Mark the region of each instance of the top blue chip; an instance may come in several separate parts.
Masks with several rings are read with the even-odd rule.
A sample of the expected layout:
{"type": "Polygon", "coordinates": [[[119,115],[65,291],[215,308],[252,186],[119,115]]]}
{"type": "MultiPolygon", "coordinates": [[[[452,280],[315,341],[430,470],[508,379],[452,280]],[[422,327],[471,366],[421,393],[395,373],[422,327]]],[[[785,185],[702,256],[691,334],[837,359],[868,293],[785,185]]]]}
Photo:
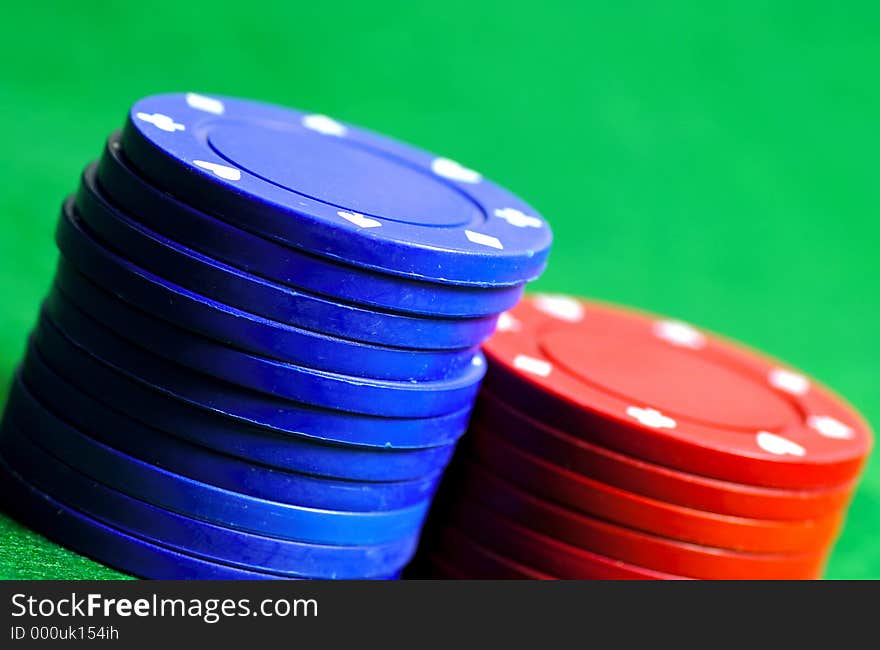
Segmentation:
{"type": "Polygon", "coordinates": [[[328,117],[249,101],[188,93],[150,96],[133,105],[122,136],[122,150],[130,162],[156,185],[198,208],[249,231],[324,256],[387,273],[441,283],[486,286],[517,285],[536,278],[544,268],[553,236],[547,224],[530,206],[471,169],[388,138],[340,123],[328,117]]]}

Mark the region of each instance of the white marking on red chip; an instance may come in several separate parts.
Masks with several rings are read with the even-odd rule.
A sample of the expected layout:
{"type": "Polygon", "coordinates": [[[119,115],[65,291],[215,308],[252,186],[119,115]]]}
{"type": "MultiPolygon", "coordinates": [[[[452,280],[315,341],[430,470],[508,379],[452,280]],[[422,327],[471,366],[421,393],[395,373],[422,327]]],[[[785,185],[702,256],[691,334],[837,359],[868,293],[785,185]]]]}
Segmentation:
{"type": "Polygon", "coordinates": [[[568,296],[548,294],[542,294],[534,297],[534,304],[536,308],[546,314],[554,317],[558,319],[570,322],[577,322],[583,319],[585,310],[583,305],[577,300],[568,296]]]}
{"type": "Polygon", "coordinates": [[[771,385],[778,389],[791,394],[799,396],[805,395],[810,390],[810,382],[806,377],[798,373],[782,368],[776,368],[770,371],[768,378],[771,385]]]}
{"type": "Polygon", "coordinates": [[[518,320],[508,312],[503,312],[498,317],[495,330],[504,332],[515,331],[521,331],[521,322],[518,320]]]}
{"type": "Polygon", "coordinates": [[[677,425],[676,421],[672,418],[663,414],[655,409],[631,406],[626,409],[627,416],[628,415],[643,425],[651,428],[660,429],[674,429],[677,425]]]}
{"type": "Polygon", "coordinates": [[[517,355],[514,360],[514,366],[518,369],[543,377],[548,377],[552,370],[552,364],[546,361],[525,355],[517,355]]]}
{"type": "Polygon", "coordinates": [[[706,346],[706,337],[691,325],[679,321],[667,320],[662,320],[654,323],[653,329],[654,335],[673,345],[696,350],[701,349],[706,346]]]}
{"type": "Polygon", "coordinates": [[[762,431],[757,433],[756,438],[756,442],[760,448],[769,453],[776,455],[791,455],[801,457],[805,455],[806,451],[804,447],[795,442],[783,437],[769,432],[762,431]]]}
{"type": "Polygon", "coordinates": [[[854,436],[854,430],[849,426],[830,416],[824,416],[810,415],[807,419],[807,425],[821,435],[828,438],[835,439],[852,439],[854,436]]]}

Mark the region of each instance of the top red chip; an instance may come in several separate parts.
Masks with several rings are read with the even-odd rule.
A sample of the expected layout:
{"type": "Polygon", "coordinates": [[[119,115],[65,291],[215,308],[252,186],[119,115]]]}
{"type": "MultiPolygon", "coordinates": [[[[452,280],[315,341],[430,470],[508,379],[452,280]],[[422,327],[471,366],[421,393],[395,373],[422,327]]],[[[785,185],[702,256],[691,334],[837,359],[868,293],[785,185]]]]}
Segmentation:
{"type": "Polygon", "coordinates": [[[564,296],[531,296],[500,318],[497,332],[484,347],[491,366],[485,382],[496,396],[524,400],[524,408],[547,423],[604,446],[664,465],[711,477],[755,485],[797,489],[824,487],[849,481],[857,475],[871,447],[871,431],[856,411],[835,395],[803,375],[753,351],[709,335],[685,323],[564,296]]]}

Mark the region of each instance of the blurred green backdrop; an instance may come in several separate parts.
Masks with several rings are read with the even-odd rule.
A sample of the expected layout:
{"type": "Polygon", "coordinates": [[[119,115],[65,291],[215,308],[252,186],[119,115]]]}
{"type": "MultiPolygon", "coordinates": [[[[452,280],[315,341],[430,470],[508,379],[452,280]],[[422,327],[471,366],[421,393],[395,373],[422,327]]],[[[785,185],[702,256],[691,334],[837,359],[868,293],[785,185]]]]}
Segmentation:
{"type": "MultiPolygon", "coordinates": [[[[876,3],[778,2],[697,3],[620,1],[612,3],[465,1],[421,2],[191,2],[73,2],[15,3],[5,7],[0,36],[0,117],[3,127],[0,259],[0,378],[4,393],[56,261],[52,230],[62,198],[74,189],[83,164],[98,155],[107,132],[120,126],[129,104],[146,93],[187,90],[252,97],[320,112],[391,134],[459,160],[522,194],[550,219],[557,235],[549,269],[534,289],[580,293],[673,315],[749,342],[813,374],[848,397],[873,423],[880,421],[877,371],[880,348],[878,245],[880,241],[880,185],[877,181],[880,7],[876,3]]],[[[827,573],[830,578],[880,578],[880,459],[871,463],[827,573]]],[[[0,519],[0,577],[68,577],[112,574],[0,519]]]]}

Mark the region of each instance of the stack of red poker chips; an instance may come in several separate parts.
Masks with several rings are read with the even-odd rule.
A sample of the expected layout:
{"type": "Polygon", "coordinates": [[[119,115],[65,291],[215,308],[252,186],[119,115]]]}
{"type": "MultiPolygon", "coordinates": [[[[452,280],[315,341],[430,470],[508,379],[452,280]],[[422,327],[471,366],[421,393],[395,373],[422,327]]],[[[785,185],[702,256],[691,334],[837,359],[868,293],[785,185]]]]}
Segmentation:
{"type": "Polygon", "coordinates": [[[414,573],[439,578],[548,579],[808,579],[820,577],[873,441],[868,425],[852,407],[813,380],[765,356],[682,323],[634,311],[563,296],[539,296],[527,298],[500,319],[498,332],[485,346],[489,370],[468,435],[440,495],[414,573]]]}

